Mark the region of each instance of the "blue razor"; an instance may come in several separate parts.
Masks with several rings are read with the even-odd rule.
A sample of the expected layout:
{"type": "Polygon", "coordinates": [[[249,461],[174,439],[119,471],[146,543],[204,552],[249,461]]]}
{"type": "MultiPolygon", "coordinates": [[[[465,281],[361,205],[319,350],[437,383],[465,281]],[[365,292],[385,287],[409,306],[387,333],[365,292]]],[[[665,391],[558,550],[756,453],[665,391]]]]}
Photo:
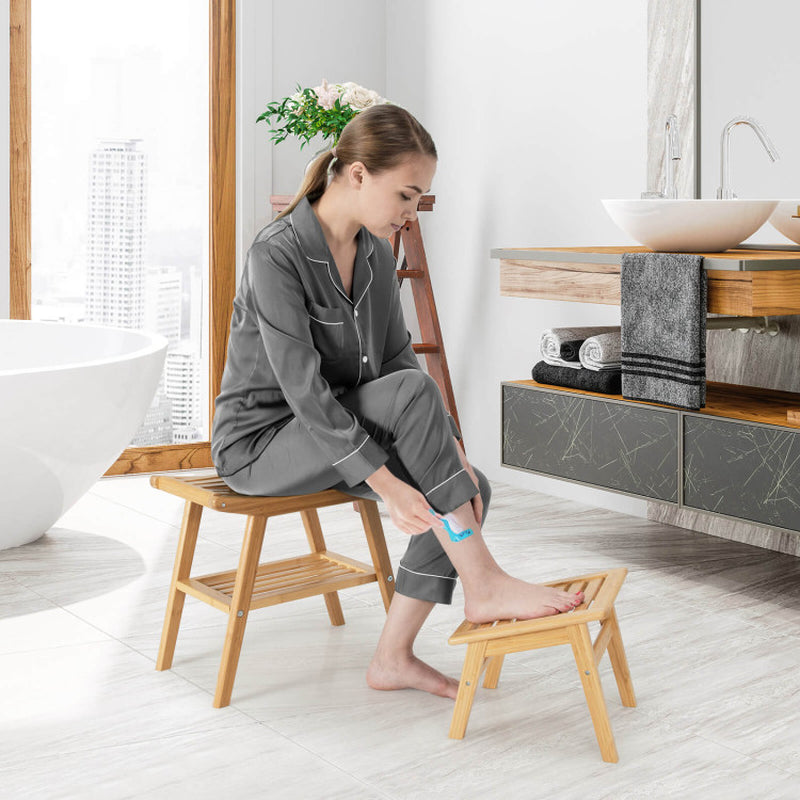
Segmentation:
{"type": "MultiPolygon", "coordinates": [[[[460,531],[460,532],[453,529],[449,520],[442,517],[442,522],[452,542],[459,542],[467,538],[473,534],[473,530],[470,528],[460,531]]],[[[429,509],[432,514],[436,513],[433,509],[429,509]]]]}

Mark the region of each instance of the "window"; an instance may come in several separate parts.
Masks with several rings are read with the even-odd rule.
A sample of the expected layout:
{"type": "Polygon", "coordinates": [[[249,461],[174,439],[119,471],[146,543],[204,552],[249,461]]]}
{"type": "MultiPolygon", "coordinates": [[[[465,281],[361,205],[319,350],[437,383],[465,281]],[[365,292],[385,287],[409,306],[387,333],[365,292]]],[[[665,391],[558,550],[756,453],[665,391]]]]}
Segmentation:
{"type": "Polygon", "coordinates": [[[209,420],[222,373],[235,277],[234,194],[234,0],[211,0],[207,6],[197,0],[142,0],[134,5],[118,0],[11,0],[11,317],[49,319],[151,329],[167,337],[169,345],[165,375],[142,428],[110,473],[159,470],[210,465],[209,420]]]}

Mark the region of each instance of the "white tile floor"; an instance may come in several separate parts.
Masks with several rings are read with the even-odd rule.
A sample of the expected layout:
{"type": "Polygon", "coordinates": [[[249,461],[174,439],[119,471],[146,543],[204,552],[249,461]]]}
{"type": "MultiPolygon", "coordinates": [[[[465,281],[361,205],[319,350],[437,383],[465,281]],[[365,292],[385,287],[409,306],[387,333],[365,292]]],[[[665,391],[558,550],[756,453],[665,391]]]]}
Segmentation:
{"type": "MultiPolygon", "coordinates": [[[[230,707],[216,711],[211,705],[225,626],[223,614],[188,598],[172,671],[157,673],[154,666],[181,511],[180,500],[151,489],[145,477],[102,480],[46,536],[29,546],[0,552],[0,798],[27,798],[366,798],[611,798],[796,799],[800,791],[800,559],[497,484],[486,532],[498,561],[523,578],[550,580],[614,566],[630,568],[617,607],[639,707],[623,708],[606,659],[600,668],[621,762],[602,762],[570,649],[554,648],[507,657],[498,691],[479,690],[464,741],[447,739],[452,702],[414,692],[377,693],[367,688],[363,677],[384,616],[375,584],[341,593],[347,625],[332,628],[320,597],[252,612],[230,707]]],[[[236,565],[242,518],[206,512],[195,562],[197,571],[215,571],[236,565]]],[[[437,607],[419,639],[419,656],[458,676],[465,652],[446,643],[461,618],[458,593],[453,607],[437,607]]],[[[369,561],[356,514],[346,506],[320,512],[330,548],[369,561]]],[[[288,557],[306,548],[299,517],[283,517],[269,523],[264,558],[288,557]]],[[[396,566],[405,540],[383,516],[390,552],[396,566]]]]}

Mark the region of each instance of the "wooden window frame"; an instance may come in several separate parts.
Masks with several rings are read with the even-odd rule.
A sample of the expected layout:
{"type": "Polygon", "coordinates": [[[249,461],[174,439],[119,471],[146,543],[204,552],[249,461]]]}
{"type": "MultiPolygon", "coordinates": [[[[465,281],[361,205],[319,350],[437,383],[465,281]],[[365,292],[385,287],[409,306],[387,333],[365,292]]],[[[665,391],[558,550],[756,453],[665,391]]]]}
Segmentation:
{"type": "MultiPolygon", "coordinates": [[[[236,158],[235,145],[235,84],[236,0],[209,0],[210,25],[209,116],[210,129],[209,152],[209,317],[209,420],[213,420],[214,402],[219,390],[226,357],[227,341],[235,287],[236,234],[235,209],[236,158]]],[[[31,4],[36,0],[10,0],[10,318],[31,319],[31,4]]],[[[210,441],[126,449],[106,474],[111,475],[186,469],[211,466],[210,441]]]]}

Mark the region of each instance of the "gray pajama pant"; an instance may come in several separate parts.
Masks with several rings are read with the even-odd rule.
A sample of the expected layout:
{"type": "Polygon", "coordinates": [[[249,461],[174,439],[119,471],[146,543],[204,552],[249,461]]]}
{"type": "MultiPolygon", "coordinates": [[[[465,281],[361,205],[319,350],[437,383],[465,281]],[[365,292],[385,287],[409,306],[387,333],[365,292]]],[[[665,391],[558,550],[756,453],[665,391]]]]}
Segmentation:
{"type": "MultiPolygon", "coordinates": [[[[434,380],[420,370],[406,368],[358,386],[338,396],[337,400],[354,414],[364,429],[388,454],[387,466],[392,473],[421,491],[438,513],[446,514],[481,493],[485,520],[491,495],[488,479],[476,469],[478,488],[462,466],[439,390],[434,380]]],[[[348,486],[302,424],[294,418],[279,430],[262,453],[254,462],[224,479],[233,490],[243,494],[287,495],[311,493],[331,488],[362,498],[379,499],[366,483],[348,486]]],[[[397,574],[396,589],[401,594],[426,601],[451,603],[457,573],[434,533],[429,530],[411,537],[397,574]]]]}

